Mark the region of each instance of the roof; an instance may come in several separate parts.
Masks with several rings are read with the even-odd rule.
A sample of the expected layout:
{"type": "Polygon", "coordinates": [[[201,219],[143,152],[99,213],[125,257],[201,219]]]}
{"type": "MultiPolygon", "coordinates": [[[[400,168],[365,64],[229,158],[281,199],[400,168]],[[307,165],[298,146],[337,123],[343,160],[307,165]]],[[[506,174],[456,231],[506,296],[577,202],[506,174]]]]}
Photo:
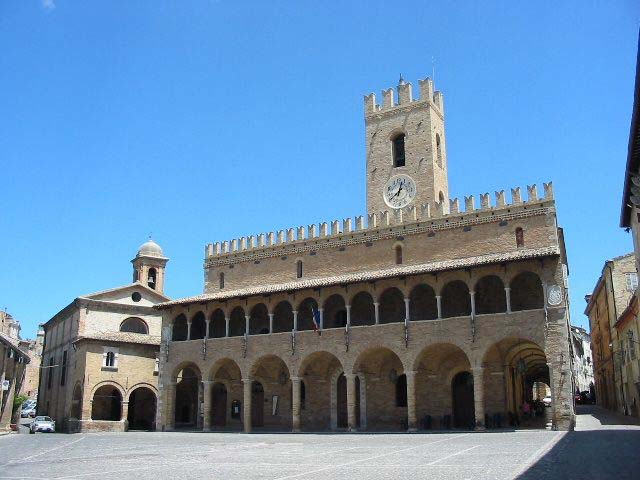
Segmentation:
{"type": "Polygon", "coordinates": [[[622,200],[620,222],[620,226],[626,228],[630,227],[630,217],[632,209],[630,205],[630,201],[631,173],[635,174],[639,173],[640,159],[640,37],[639,35],[638,54],[636,65],[636,69],[634,97],[629,138],[628,153],[625,171],[625,175],[622,200]]]}
{"type": "Polygon", "coordinates": [[[516,251],[506,253],[492,254],[450,260],[438,261],[415,265],[405,265],[391,268],[369,271],[365,271],[321,278],[300,280],[278,284],[262,285],[189,297],[159,304],[154,307],[161,309],[179,305],[216,300],[224,300],[232,298],[299,290],[351,283],[372,281],[401,276],[413,275],[489,264],[559,255],[560,251],[558,246],[533,249],[520,249],[516,251]]]}
{"type": "Polygon", "coordinates": [[[97,332],[92,334],[79,336],[75,341],[76,342],[84,340],[91,340],[106,341],[122,343],[131,343],[153,345],[160,345],[161,338],[158,336],[127,332],[97,332]]]}
{"type": "Polygon", "coordinates": [[[29,354],[22,349],[19,344],[20,340],[19,339],[15,339],[1,332],[0,333],[0,343],[3,343],[10,348],[19,353],[26,359],[26,363],[30,363],[30,358],[29,354]]]}

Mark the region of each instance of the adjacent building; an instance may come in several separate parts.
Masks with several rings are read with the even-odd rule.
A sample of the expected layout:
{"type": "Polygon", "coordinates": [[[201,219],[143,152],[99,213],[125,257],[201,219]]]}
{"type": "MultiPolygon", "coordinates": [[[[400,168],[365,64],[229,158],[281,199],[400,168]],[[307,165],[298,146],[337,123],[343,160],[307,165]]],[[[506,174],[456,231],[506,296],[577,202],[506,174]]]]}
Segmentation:
{"type": "Polygon", "coordinates": [[[163,295],[165,266],[168,261],[159,245],[150,240],[141,246],[132,262],[134,271],[133,282],[124,286],[76,298],[43,325],[44,333],[43,363],[38,396],[38,413],[51,416],[64,431],[121,431],[131,429],[154,429],[157,397],[158,356],[160,341],[161,315],[153,306],[170,299],[163,295]]]}
{"type": "Polygon", "coordinates": [[[518,423],[522,405],[544,390],[539,384],[549,385],[552,398],[551,421],[556,429],[570,429],[574,421],[567,282],[568,271],[562,232],[558,225],[552,185],[546,183],[540,195],[535,185],[528,186],[526,199],[515,187],[508,202],[504,191],[496,192],[494,202],[488,193],[466,196],[462,202],[449,196],[444,100],[429,78],[419,82],[419,99],[413,96],[412,85],[401,79],[396,89],[385,89],[381,106],[373,93],[365,97],[367,215],[258,234],[205,245],[203,294],[159,304],[155,308],[162,316],[161,376],[157,423],[159,429],[320,431],[325,430],[411,430],[435,428],[481,428],[518,423]]]}
{"type": "Polygon", "coordinates": [[[573,362],[573,369],[575,388],[576,392],[582,392],[586,391],[591,392],[595,391],[591,345],[591,339],[589,334],[584,328],[576,326],[571,326],[573,362]]]}
{"type": "Polygon", "coordinates": [[[14,398],[21,391],[25,377],[26,369],[31,360],[28,352],[21,348],[19,337],[20,328],[19,323],[9,314],[5,312],[0,312],[0,432],[9,429],[10,424],[15,423],[17,419],[13,414],[13,403],[14,398]]]}

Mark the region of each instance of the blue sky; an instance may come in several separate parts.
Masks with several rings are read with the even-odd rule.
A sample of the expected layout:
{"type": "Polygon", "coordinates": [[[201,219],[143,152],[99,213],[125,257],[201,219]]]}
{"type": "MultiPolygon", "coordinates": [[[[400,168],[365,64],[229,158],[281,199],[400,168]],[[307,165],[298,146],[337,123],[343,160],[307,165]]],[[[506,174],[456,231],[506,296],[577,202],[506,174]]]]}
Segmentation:
{"type": "Polygon", "coordinates": [[[33,336],[38,323],[45,321],[77,296],[131,281],[130,259],[151,232],[169,257],[166,293],[173,298],[201,293],[205,243],[365,213],[364,129],[362,95],[396,85],[400,72],[412,83],[431,74],[435,57],[436,85],[445,95],[450,194],[458,197],[554,180],[559,221],[565,230],[569,260],[573,323],[583,324],[584,295],[592,289],[605,259],[632,251],[631,237],[618,227],[624,165],[628,141],[640,12],[639,2],[465,2],[159,1],[3,0],[0,4],[0,179],[0,304],[23,323],[23,336],[33,336]]]}

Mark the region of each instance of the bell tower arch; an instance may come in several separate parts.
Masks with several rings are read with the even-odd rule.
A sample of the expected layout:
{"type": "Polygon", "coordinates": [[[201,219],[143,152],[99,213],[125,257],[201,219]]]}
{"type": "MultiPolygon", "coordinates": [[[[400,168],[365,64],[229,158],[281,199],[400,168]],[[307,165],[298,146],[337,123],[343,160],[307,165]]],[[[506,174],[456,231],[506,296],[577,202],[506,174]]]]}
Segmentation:
{"type": "Polygon", "coordinates": [[[169,259],[165,257],[160,246],[150,238],[138,250],[136,257],[132,260],[133,268],[133,282],[138,281],[163,295],[164,292],[165,267],[169,259]]]}

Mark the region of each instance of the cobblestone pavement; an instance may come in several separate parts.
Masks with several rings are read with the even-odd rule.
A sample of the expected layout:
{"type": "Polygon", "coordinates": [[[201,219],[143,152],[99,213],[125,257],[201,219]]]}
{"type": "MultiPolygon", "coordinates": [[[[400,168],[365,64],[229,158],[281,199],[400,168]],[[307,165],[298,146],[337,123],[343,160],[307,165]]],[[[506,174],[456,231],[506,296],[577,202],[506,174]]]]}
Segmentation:
{"type": "Polygon", "coordinates": [[[617,424],[618,418],[596,410],[579,416],[578,431],[568,434],[543,430],[496,431],[483,433],[380,434],[296,434],[170,433],[83,434],[71,435],[53,434],[11,435],[0,437],[0,478],[93,478],[101,476],[135,480],[180,478],[285,480],[290,479],[387,479],[412,478],[448,479],[581,478],[637,478],[637,452],[640,445],[640,426],[617,424]],[[619,452],[611,461],[619,462],[609,470],[603,467],[605,451],[607,455],[619,452]],[[593,466],[601,475],[588,473],[593,466]]]}

